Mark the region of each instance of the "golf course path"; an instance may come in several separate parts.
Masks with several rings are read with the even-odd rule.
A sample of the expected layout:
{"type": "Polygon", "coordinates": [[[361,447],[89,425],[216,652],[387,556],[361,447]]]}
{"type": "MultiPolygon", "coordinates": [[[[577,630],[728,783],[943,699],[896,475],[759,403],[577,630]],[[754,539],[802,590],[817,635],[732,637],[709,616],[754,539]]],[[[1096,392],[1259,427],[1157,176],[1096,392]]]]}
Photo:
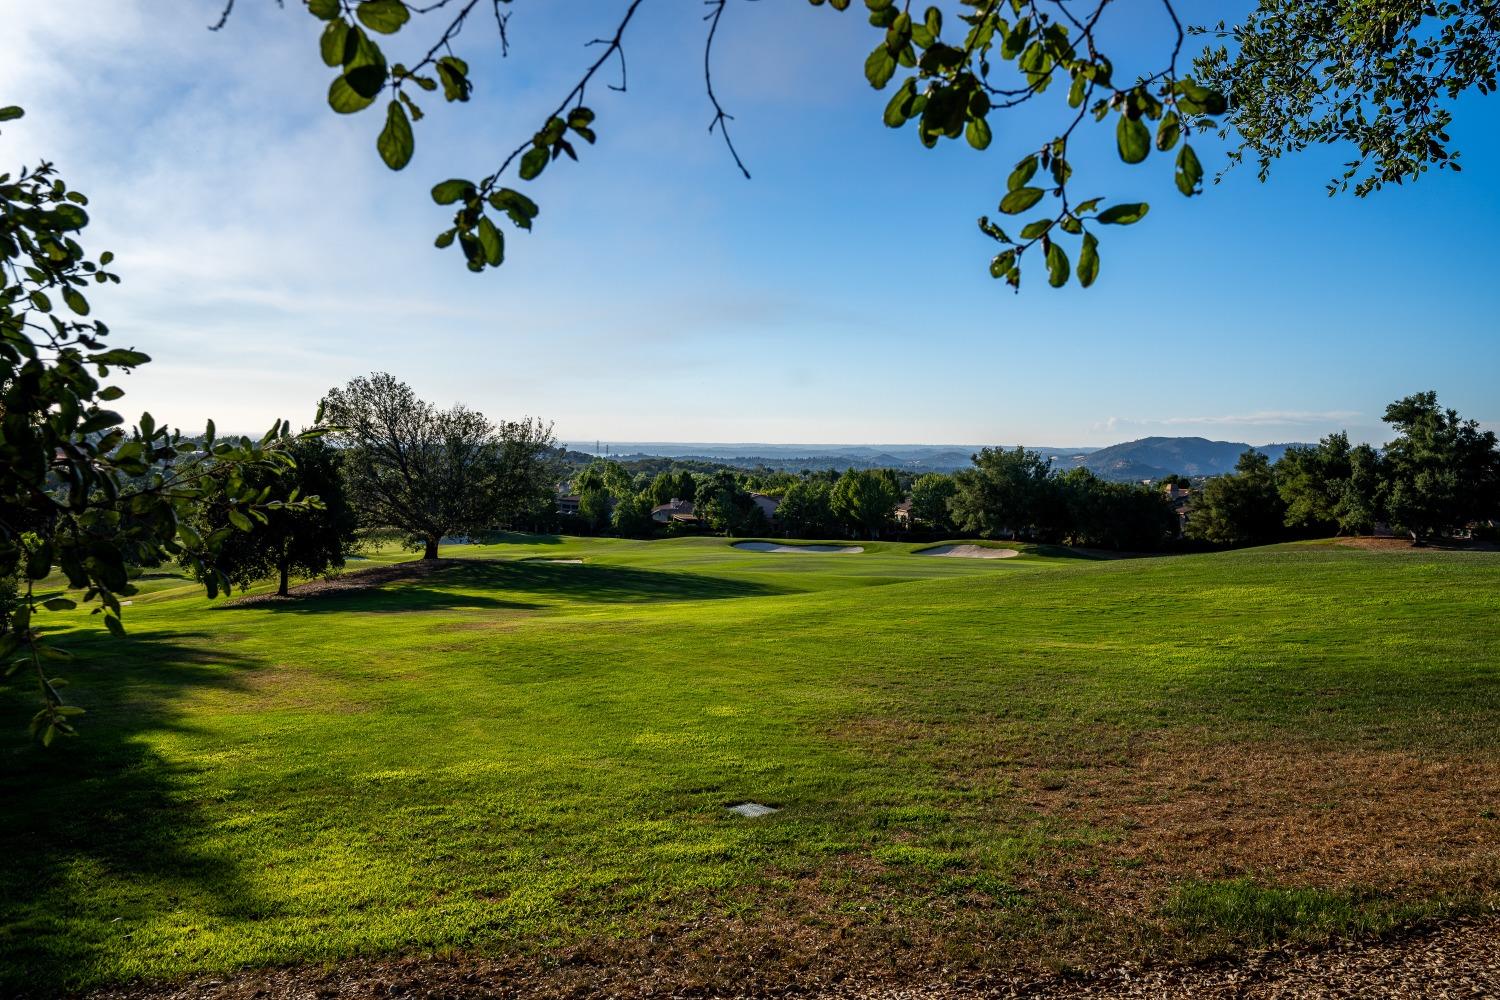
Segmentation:
{"type": "Polygon", "coordinates": [[[1434,929],[1383,942],[1339,944],[1329,948],[1262,952],[1234,962],[1145,970],[1127,967],[1075,978],[992,980],[982,985],[916,984],[901,986],[849,982],[821,988],[746,989],[718,994],[695,988],[675,990],[670,969],[658,968],[627,983],[598,968],[597,984],[589,968],[579,968],[563,982],[543,974],[528,974],[513,964],[466,958],[357,960],[340,965],[257,970],[177,983],[126,986],[89,993],[90,1000],[322,1000],[329,998],[401,997],[473,1000],[483,997],[545,998],[721,996],[741,1000],[775,997],[779,1000],[962,1000],[1128,998],[1163,1000],[1302,1000],[1306,998],[1475,998],[1500,996],[1500,918],[1453,921],[1434,929]]]}

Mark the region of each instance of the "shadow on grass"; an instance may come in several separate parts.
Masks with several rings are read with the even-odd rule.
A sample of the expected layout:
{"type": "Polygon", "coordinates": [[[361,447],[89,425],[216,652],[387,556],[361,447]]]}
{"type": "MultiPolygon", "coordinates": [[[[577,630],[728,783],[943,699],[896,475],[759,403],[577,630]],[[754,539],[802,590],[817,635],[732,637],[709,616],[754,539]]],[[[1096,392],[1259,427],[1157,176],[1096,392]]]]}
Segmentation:
{"type": "Polygon", "coordinates": [[[534,560],[467,561],[444,573],[441,579],[455,586],[560,596],[586,603],[631,603],[727,599],[785,593],[785,589],[762,582],[716,577],[695,573],[644,569],[590,562],[578,564],[552,563],[534,560]]]}
{"type": "Polygon", "coordinates": [[[285,599],[220,606],[227,611],[247,609],[297,613],[320,613],[344,611],[371,613],[399,613],[458,609],[537,610],[548,605],[517,599],[513,595],[561,598],[582,603],[642,603],[726,599],[787,593],[785,589],[761,582],[713,577],[695,573],[661,571],[592,563],[552,563],[536,560],[443,559],[412,580],[392,580],[382,585],[311,591],[285,599]],[[505,598],[491,596],[495,592],[506,594],[505,598]]]}
{"type": "Polygon", "coordinates": [[[58,637],[78,658],[59,670],[73,683],[66,691],[89,711],[77,720],[81,734],[44,749],[27,738],[26,722],[34,708],[31,685],[10,683],[0,688],[0,795],[5,818],[0,833],[0,995],[51,994],[77,980],[89,966],[122,946],[139,921],[170,905],[196,921],[255,916],[268,908],[233,857],[204,847],[211,821],[202,814],[200,779],[157,753],[143,736],[184,728],[176,702],[194,689],[243,689],[252,666],[246,658],[212,645],[210,633],[133,633],[121,640],[105,637],[102,629],[58,637]],[[78,900],[98,896],[83,887],[101,877],[121,888],[110,898],[108,914],[86,907],[78,900]]]}
{"type": "Polygon", "coordinates": [[[472,536],[471,544],[481,545],[555,545],[562,544],[564,539],[561,535],[545,533],[537,534],[518,532],[489,532],[472,536]]]}

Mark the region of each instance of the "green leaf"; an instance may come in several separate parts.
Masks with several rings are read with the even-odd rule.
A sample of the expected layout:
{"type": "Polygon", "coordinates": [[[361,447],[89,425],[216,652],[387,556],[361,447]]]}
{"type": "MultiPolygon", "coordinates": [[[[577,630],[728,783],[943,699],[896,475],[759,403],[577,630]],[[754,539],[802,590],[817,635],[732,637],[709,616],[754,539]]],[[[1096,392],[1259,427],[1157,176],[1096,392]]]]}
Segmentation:
{"type": "Polygon", "coordinates": [[[357,65],[345,71],[344,77],[357,95],[372,100],[378,96],[388,77],[388,72],[384,62],[357,65]]]}
{"type": "Polygon", "coordinates": [[[1186,196],[1191,196],[1197,193],[1203,176],[1202,166],[1196,154],[1190,145],[1184,144],[1180,151],[1176,160],[1176,173],[1175,180],[1180,191],[1186,196]]]}
{"type": "Polygon", "coordinates": [[[411,127],[406,113],[399,101],[392,100],[389,105],[386,124],[377,138],[377,150],[388,167],[393,170],[402,170],[409,162],[414,152],[414,139],[411,127]]]}
{"type": "Polygon", "coordinates": [[[450,204],[469,197],[469,193],[474,190],[474,185],[467,180],[455,179],[450,179],[435,185],[432,190],[431,195],[436,204],[443,205],[450,204]]]}
{"type": "Polygon", "coordinates": [[[124,394],[124,390],[117,386],[109,386],[102,389],[98,394],[98,398],[103,401],[112,401],[121,398],[124,394]]]}
{"type": "Polygon", "coordinates": [[[468,102],[473,87],[467,76],[469,67],[465,61],[455,56],[444,56],[437,61],[436,70],[443,86],[445,99],[450,102],[468,102]]]}
{"type": "Polygon", "coordinates": [[[88,316],[90,309],[87,299],[72,286],[66,286],[61,293],[65,302],[74,313],[80,316],[88,316]]]}
{"type": "Polygon", "coordinates": [[[37,580],[46,577],[50,572],[53,561],[53,548],[50,542],[42,541],[39,545],[28,551],[26,558],[26,575],[28,579],[37,580]]]}
{"type": "Polygon", "coordinates": [[[60,611],[71,610],[77,607],[76,602],[68,598],[59,596],[51,598],[43,602],[42,606],[49,611],[60,611]]]}
{"type": "Polygon", "coordinates": [[[1014,250],[1007,250],[995,255],[990,264],[990,272],[993,278],[999,279],[1005,277],[1013,267],[1016,255],[1014,250]]]}
{"type": "Polygon", "coordinates": [[[1029,240],[1035,239],[1041,236],[1051,229],[1053,223],[1052,219],[1043,218],[1032,221],[1025,226],[1021,231],[1021,235],[1022,239],[1029,240]]]}
{"type": "Polygon", "coordinates": [[[6,106],[0,108],[0,122],[15,120],[24,117],[24,110],[18,106],[6,106]]]}
{"type": "Polygon", "coordinates": [[[330,67],[338,67],[345,63],[345,48],[350,29],[348,23],[341,19],[333,19],[327,24],[320,39],[320,55],[325,64],[330,67]]]}
{"type": "Polygon", "coordinates": [[[1158,126],[1155,143],[1157,149],[1164,152],[1174,148],[1180,136],[1180,120],[1175,112],[1168,111],[1158,126]]]}
{"type": "Polygon", "coordinates": [[[112,615],[106,614],[104,617],[105,624],[109,632],[117,638],[124,638],[126,633],[124,628],[119,618],[112,615]]]}
{"type": "Polygon", "coordinates": [[[1007,179],[1007,191],[1014,191],[1026,185],[1036,173],[1039,165],[1038,156],[1032,155],[1019,162],[1007,179]]]}
{"type": "Polygon", "coordinates": [[[133,367],[145,364],[151,360],[149,356],[140,352],[118,348],[107,351],[88,355],[88,360],[93,363],[110,366],[133,367]]]}
{"type": "Polygon", "coordinates": [[[234,527],[243,532],[249,532],[253,529],[253,525],[249,518],[243,513],[235,508],[228,511],[228,519],[234,527]]]}
{"type": "Polygon", "coordinates": [[[975,150],[984,150],[989,146],[992,137],[990,127],[984,118],[970,118],[967,123],[965,133],[968,142],[975,150]]]}
{"type": "Polygon", "coordinates": [[[1080,285],[1086,288],[1092,285],[1097,277],[1099,269],[1099,259],[1097,251],[1098,240],[1090,233],[1086,233],[1083,238],[1082,248],[1078,259],[1077,274],[1080,285]]]}
{"type": "Polygon", "coordinates": [[[1101,223],[1125,225],[1132,224],[1138,221],[1148,213],[1150,206],[1146,203],[1123,203],[1109,207],[1097,215],[1097,221],[1101,223]]]}
{"type": "Polygon", "coordinates": [[[909,76],[898,89],[886,106],[883,116],[883,121],[888,127],[899,128],[909,121],[912,115],[912,105],[915,99],[915,79],[909,76]]]}
{"type": "Polygon", "coordinates": [[[999,204],[999,210],[1006,214],[1017,214],[1025,211],[1040,201],[1044,193],[1043,189],[1032,187],[1021,187],[1007,193],[999,204]]]}
{"type": "Polygon", "coordinates": [[[480,218],[478,226],[478,238],[487,263],[491,266],[499,266],[504,260],[504,246],[503,235],[487,215],[480,218]]]}
{"type": "Polygon", "coordinates": [[[549,154],[546,146],[534,146],[521,157],[519,175],[524,180],[531,180],[540,175],[549,162],[549,154]]]}
{"type": "Polygon", "coordinates": [[[366,27],[383,34],[395,34],[409,19],[409,13],[401,0],[364,0],[356,10],[356,16],[366,27]]]}
{"type": "Polygon", "coordinates": [[[883,89],[893,76],[897,65],[896,59],[884,42],[880,42],[869,55],[865,63],[865,76],[874,89],[883,89]]]}
{"type": "Polygon", "coordinates": [[[1070,264],[1068,258],[1059,243],[1053,242],[1047,247],[1046,262],[1048,269],[1050,285],[1055,288],[1065,286],[1070,274],[1070,264]]]}
{"type": "Polygon", "coordinates": [[[509,188],[501,188],[490,195],[488,200],[492,207],[504,212],[518,228],[529,230],[535,217],[539,214],[539,209],[535,202],[519,192],[509,188]]]}
{"type": "Polygon", "coordinates": [[[307,6],[310,13],[323,20],[330,20],[339,16],[340,12],[340,5],[339,0],[307,0],[307,6]]]}
{"type": "MultiPolygon", "coordinates": [[[[364,110],[374,102],[374,95],[366,96],[354,88],[347,74],[335,78],[330,85],[328,103],[335,112],[342,114],[349,114],[364,110]]],[[[368,71],[371,67],[362,67],[353,72],[368,71]]]]}
{"type": "Polygon", "coordinates": [[[1117,143],[1120,157],[1125,163],[1135,164],[1144,160],[1149,152],[1151,141],[1149,130],[1142,122],[1122,113],[1117,124],[1117,143]]]}

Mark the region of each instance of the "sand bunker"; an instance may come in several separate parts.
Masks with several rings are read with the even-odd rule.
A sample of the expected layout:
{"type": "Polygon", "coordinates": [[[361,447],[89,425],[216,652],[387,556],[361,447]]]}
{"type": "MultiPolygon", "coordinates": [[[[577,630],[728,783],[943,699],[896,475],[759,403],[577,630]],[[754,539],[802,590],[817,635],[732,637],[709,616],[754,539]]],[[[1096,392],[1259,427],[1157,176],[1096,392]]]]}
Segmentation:
{"type": "Polygon", "coordinates": [[[539,562],[549,564],[583,564],[584,560],[580,558],[558,558],[554,559],[533,559],[528,561],[539,562]]]}
{"type": "Polygon", "coordinates": [[[991,559],[1012,558],[1020,554],[1017,550],[1006,548],[993,548],[970,544],[938,546],[917,551],[918,555],[953,557],[991,559]]]}
{"type": "Polygon", "coordinates": [[[863,546],[807,545],[786,545],[760,541],[734,542],[733,548],[750,551],[780,553],[845,554],[858,554],[864,551],[863,546]]]}

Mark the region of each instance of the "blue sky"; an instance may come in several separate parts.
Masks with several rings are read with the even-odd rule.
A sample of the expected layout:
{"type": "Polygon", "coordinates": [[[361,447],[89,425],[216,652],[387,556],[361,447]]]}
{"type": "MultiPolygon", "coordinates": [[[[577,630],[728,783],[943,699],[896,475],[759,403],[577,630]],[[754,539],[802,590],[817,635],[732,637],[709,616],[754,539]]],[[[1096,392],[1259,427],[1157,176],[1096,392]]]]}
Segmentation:
{"type": "MultiPolygon", "coordinates": [[[[318,24],[295,3],[243,0],[226,30],[209,34],[219,1],[0,0],[0,103],[22,103],[29,115],[0,134],[5,168],[46,155],[92,200],[91,246],[116,250],[125,284],[94,299],[118,339],[157,358],[128,380],[126,402],[174,423],[257,429],[280,417],[306,421],[326,388],[372,370],[390,371],[439,404],[462,401],[497,417],[544,416],[564,439],[1105,444],[1156,433],[1252,441],[1309,440],[1336,428],[1381,441],[1379,414],[1392,398],[1430,388],[1463,413],[1500,427],[1500,284],[1493,278],[1493,232],[1500,221],[1500,101],[1466,99],[1453,132],[1466,167],[1364,200],[1326,197],[1324,183],[1347,151],[1326,149],[1285,163],[1265,186],[1242,170],[1191,202],[1176,195],[1165,159],[1129,169],[1113,162],[1110,129],[1094,129],[1078,180],[1113,199],[1151,201],[1146,221],[1107,232],[1100,279],[1092,289],[1049,290],[1036,271],[1018,297],[987,276],[990,248],[973,219],[993,209],[1011,164],[1049,134],[1044,114],[996,118],[996,141],[984,155],[952,143],[931,152],[878,120],[886,98],[863,83],[861,66],[875,36],[860,16],[787,0],[731,4],[714,75],[753,180],[742,179],[707,126],[698,4],[647,0],[627,39],[630,92],[592,91],[600,143],[527,187],[543,207],[534,233],[511,235],[506,267],[475,277],[430,241],[447,220],[426,194],[437,179],[480,175],[532,130],[594,56],[579,43],[610,31],[624,4],[594,0],[517,1],[506,61],[482,21],[460,40],[478,84],[473,104],[449,108],[429,99],[412,166],[393,175],[374,156],[377,112],[339,118],[323,103],[329,74],[316,57],[318,24]]],[[[1111,28],[1123,52],[1144,59],[1160,25],[1128,3],[1111,28]]],[[[429,28],[392,48],[393,61],[426,44],[429,28]]],[[[1197,143],[1210,171],[1223,162],[1214,142],[1197,143]]]]}

